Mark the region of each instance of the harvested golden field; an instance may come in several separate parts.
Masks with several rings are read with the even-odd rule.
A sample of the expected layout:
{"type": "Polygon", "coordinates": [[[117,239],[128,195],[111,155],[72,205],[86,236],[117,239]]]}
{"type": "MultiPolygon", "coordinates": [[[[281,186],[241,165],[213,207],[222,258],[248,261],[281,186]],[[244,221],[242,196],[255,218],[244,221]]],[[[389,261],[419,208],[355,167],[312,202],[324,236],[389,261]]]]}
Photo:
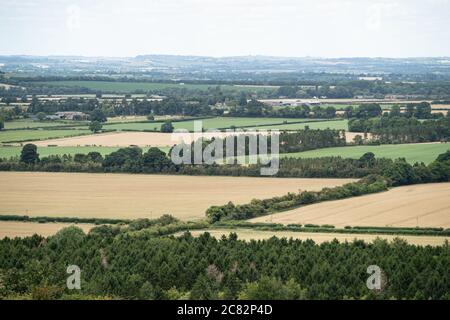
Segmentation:
{"type": "MultiPolygon", "coordinates": [[[[223,138],[230,135],[244,134],[241,132],[209,132],[193,134],[191,133],[177,133],[141,132],[114,132],[110,133],[96,134],[72,137],[44,140],[31,142],[34,144],[41,147],[45,147],[49,145],[65,147],[78,146],[94,146],[117,147],[127,147],[133,145],[143,147],[151,146],[154,147],[163,147],[172,146],[180,142],[190,143],[194,140],[198,139],[202,136],[206,139],[210,139],[213,137],[221,137],[223,138]]],[[[253,134],[253,132],[245,132],[245,134],[253,134]]]]}
{"type": "Polygon", "coordinates": [[[95,134],[66,138],[54,139],[32,142],[38,146],[46,146],[50,145],[65,146],[98,146],[121,147],[127,147],[131,145],[161,147],[170,146],[176,144],[177,141],[171,141],[171,134],[166,133],[140,132],[112,132],[114,133],[95,134]]]}
{"type": "Polygon", "coordinates": [[[319,203],[284,212],[252,219],[253,222],[270,222],[286,224],[292,223],[307,224],[330,224],[341,228],[345,226],[372,226],[413,227],[417,226],[424,227],[450,227],[450,183],[435,183],[400,187],[394,188],[386,192],[340,200],[319,203]]]}
{"type": "MultiPolygon", "coordinates": [[[[354,142],[354,138],[358,135],[360,135],[364,140],[364,132],[345,132],[345,136],[346,140],[347,143],[351,143],[354,142]]],[[[368,132],[366,136],[368,140],[372,139],[372,134],[368,132]]]]}
{"type": "Polygon", "coordinates": [[[35,216],[105,217],[114,218],[155,218],[165,214],[171,214],[181,219],[204,219],[206,209],[212,205],[223,205],[230,201],[237,203],[246,203],[255,198],[260,199],[267,198],[301,190],[319,190],[326,186],[331,187],[354,181],[350,179],[308,179],[266,178],[161,175],[65,173],[22,172],[0,172],[0,214],[17,214],[35,216]]]}
{"type": "Polygon", "coordinates": [[[304,240],[311,239],[318,243],[329,242],[336,239],[340,242],[351,242],[356,239],[359,240],[363,240],[366,242],[371,242],[378,238],[390,241],[399,238],[406,240],[409,244],[420,245],[429,245],[436,246],[443,245],[446,240],[450,240],[450,237],[422,236],[406,236],[402,235],[398,236],[390,235],[357,234],[323,233],[291,232],[289,231],[264,231],[249,229],[213,229],[209,230],[196,230],[190,231],[193,236],[198,236],[208,231],[213,237],[220,239],[223,235],[228,236],[232,231],[238,235],[238,239],[247,241],[254,240],[263,240],[273,237],[304,240]]]}
{"type": "Polygon", "coordinates": [[[48,236],[53,235],[63,228],[74,225],[82,229],[86,233],[96,225],[92,224],[81,224],[59,223],[38,223],[30,222],[4,221],[0,221],[0,239],[7,237],[13,238],[14,237],[23,237],[32,236],[33,234],[37,234],[43,236],[48,236]]]}

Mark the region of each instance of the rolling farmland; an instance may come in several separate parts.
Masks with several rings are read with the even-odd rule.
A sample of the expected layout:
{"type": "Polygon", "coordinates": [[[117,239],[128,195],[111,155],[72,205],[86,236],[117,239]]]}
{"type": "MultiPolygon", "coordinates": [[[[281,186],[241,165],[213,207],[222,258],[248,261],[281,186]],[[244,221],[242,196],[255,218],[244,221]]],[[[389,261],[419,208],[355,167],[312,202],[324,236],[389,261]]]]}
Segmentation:
{"type": "Polygon", "coordinates": [[[197,176],[177,176],[155,175],[63,173],[0,172],[0,199],[1,205],[0,214],[17,214],[35,216],[102,217],[113,218],[155,218],[165,214],[171,214],[178,218],[186,220],[204,218],[206,209],[212,205],[221,205],[230,201],[237,203],[246,203],[255,198],[267,198],[301,190],[319,190],[326,186],[330,187],[340,185],[355,180],[349,179],[293,179],[197,176]]]}
{"type": "Polygon", "coordinates": [[[38,84],[53,86],[80,87],[108,92],[127,92],[144,91],[142,92],[151,91],[156,91],[166,89],[178,89],[201,90],[206,90],[209,88],[214,88],[218,86],[225,91],[259,92],[264,91],[272,91],[277,89],[277,87],[260,86],[256,85],[242,86],[227,85],[205,84],[199,84],[177,83],[169,82],[165,83],[159,82],[131,82],[109,81],[55,81],[35,82],[38,84]]]}
{"type": "Polygon", "coordinates": [[[412,164],[416,162],[423,162],[427,164],[435,160],[438,155],[445,152],[450,149],[450,144],[446,143],[418,143],[414,144],[404,144],[372,146],[355,146],[337,147],[320,149],[296,153],[283,154],[282,156],[289,157],[310,158],[323,157],[340,156],[344,158],[360,158],[365,152],[373,152],[377,158],[389,158],[394,159],[402,157],[412,164]]]}
{"type": "Polygon", "coordinates": [[[426,184],[398,187],[385,192],[341,200],[329,201],[301,207],[296,209],[251,219],[252,222],[269,222],[287,224],[293,223],[304,224],[330,224],[342,228],[346,226],[414,227],[450,227],[450,183],[442,183],[438,184],[426,184]]]}
{"type": "Polygon", "coordinates": [[[59,130],[16,130],[0,131],[0,142],[2,143],[21,142],[34,140],[38,140],[58,138],[64,137],[84,135],[91,132],[88,130],[78,129],[74,129],[66,130],[63,129],[59,130]]]}
{"type": "Polygon", "coordinates": [[[18,237],[26,237],[34,235],[32,234],[37,234],[45,237],[53,235],[62,229],[70,226],[74,225],[82,229],[86,233],[96,225],[92,224],[81,224],[59,223],[42,223],[26,222],[0,221],[0,239],[7,237],[11,238],[18,237]]]}
{"type": "MultiPolygon", "coordinates": [[[[215,118],[209,118],[196,120],[178,121],[172,123],[175,129],[184,129],[190,131],[194,131],[194,121],[201,121],[203,129],[224,129],[233,127],[245,127],[270,125],[274,127],[281,126],[285,123],[296,122],[311,122],[317,120],[311,119],[302,119],[294,118],[290,119],[282,118],[266,118],[224,117],[219,117],[215,118]]],[[[161,122],[137,122],[133,123],[106,124],[104,129],[125,130],[134,130],[138,131],[143,130],[159,130],[161,126],[161,122]]]]}

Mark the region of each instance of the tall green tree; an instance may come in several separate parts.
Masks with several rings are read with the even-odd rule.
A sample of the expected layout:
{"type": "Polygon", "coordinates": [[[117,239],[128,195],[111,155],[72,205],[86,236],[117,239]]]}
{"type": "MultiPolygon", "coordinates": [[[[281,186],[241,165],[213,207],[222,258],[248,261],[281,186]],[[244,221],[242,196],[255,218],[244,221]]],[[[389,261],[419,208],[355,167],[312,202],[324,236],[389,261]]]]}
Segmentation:
{"type": "Polygon", "coordinates": [[[171,121],[166,121],[163,125],[162,123],[161,129],[160,131],[164,133],[172,133],[174,129],[174,128],[171,121]]]}
{"type": "Polygon", "coordinates": [[[28,164],[34,164],[38,162],[39,160],[39,155],[37,152],[37,146],[33,144],[26,144],[22,149],[20,159],[21,162],[28,164]]]}
{"type": "Polygon", "coordinates": [[[91,121],[90,125],[89,123],[89,128],[93,133],[97,133],[97,132],[101,131],[102,127],[102,126],[101,122],[97,121],[91,121]]]}

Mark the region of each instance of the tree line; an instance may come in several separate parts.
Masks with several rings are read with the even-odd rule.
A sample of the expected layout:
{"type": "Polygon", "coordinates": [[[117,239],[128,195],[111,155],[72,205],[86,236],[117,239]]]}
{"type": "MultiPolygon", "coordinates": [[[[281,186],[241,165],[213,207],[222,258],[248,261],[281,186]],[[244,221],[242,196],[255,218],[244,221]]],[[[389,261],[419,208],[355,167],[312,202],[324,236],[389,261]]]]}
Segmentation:
{"type": "Polygon", "coordinates": [[[446,117],[435,120],[429,120],[421,121],[415,118],[397,117],[385,117],[365,119],[353,119],[348,122],[350,132],[370,132],[372,135],[372,140],[382,144],[399,143],[433,142],[440,141],[448,141],[450,137],[450,114],[446,117]]]}
{"type": "MultiPolygon", "coordinates": [[[[251,164],[243,166],[237,163],[224,165],[216,164],[201,164],[197,165],[183,164],[174,164],[168,155],[159,149],[153,147],[144,152],[141,148],[135,147],[121,148],[103,157],[99,152],[90,152],[86,154],[64,155],[52,155],[40,158],[36,144],[26,144],[22,149],[20,156],[7,159],[0,159],[0,170],[5,171],[95,172],[161,173],[196,175],[256,176],[260,176],[260,170],[264,165],[260,163],[251,164]]],[[[377,159],[373,158],[349,159],[340,157],[308,158],[296,158],[282,157],[280,161],[277,177],[314,177],[318,178],[327,177],[361,177],[371,174],[380,174],[384,168],[392,164],[392,159],[377,159]]],[[[280,152],[287,152],[303,151],[318,148],[343,145],[344,143],[340,130],[315,130],[307,129],[293,133],[282,133],[280,137],[280,152]]],[[[246,148],[247,155],[250,148],[246,148]]],[[[269,147],[269,155],[271,151],[269,147]]]]}

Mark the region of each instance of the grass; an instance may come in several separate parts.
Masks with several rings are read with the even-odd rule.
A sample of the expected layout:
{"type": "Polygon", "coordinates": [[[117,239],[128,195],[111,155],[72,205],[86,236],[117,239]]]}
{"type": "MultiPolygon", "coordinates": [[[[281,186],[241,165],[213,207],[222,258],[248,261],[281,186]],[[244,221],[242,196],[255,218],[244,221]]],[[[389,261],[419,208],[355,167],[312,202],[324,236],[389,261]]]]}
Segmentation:
{"type": "Polygon", "coordinates": [[[317,121],[306,123],[283,124],[279,125],[271,125],[259,127],[258,129],[269,129],[290,130],[297,130],[304,129],[306,125],[311,129],[327,129],[348,130],[348,120],[324,120],[322,121],[317,121]]]}
{"type": "MultiPolygon", "coordinates": [[[[38,152],[41,158],[46,156],[53,155],[63,155],[65,154],[70,155],[74,155],[78,153],[85,154],[96,151],[100,153],[104,156],[113,152],[119,149],[119,147],[88,147],[82,146],[80,147],[38,147],[38,152]]],[[[8,159],[12,157],[20,156],[21,151],[23,147],[0,147],[0,158],[4,158],[8,159]]],[[[169,148],[158,148],[167,153],[169,152],[169,148]]],[[[142,148],[144,152],[148,150],[148,148],[142,148]]]]}
{"type": "MultiPolygon", "coordinates": [[[[35,82],[35,84],[41,84],[51,86],[58,86],[79,87],[108,92],[134,92],[138,90],[145,92],[150,91],[154,91],[166,89],[179,89],[202,90],[206,90],[209,88],[214,88],[219,85],[213,84],[190,84],[146,82],[130,82],[108,81],[45,81],[43,82],[35,82]]],[[[271,88],[260,86],[248,86],[220,85],[221,89],[225,91],[260,92],[277,90],[277,87],[271,88]]]]}
{"type": "Polygon", "coordinates": [[[377,158],[388,158],[395,159],[401,157],[405,158],[409,163],[422,162],[427,164],[436,159],[438,155],[445,152],[450,149],[450,144],[444,143],[419,143],[417,144],[403,144],[391,145],[369,146],[352,146],[328,148],[314,150],[296,153],[284,154],[285,157],[312,158],[320,157],[339,156],[346,158],[358,158],[367,152],[373,152],[377,158]]]}
{"type": "Polygon", "coordinates": [[[51,127],[72,126],[72,125],[77,126],[84,123],[77,121],[67,121],[69,120],[63,121],[36,121],[25,119],[23,120],[17,120],[5,122],[5,130],[14,129],[44,128],[51,127]]]}
{"type": "MultiPolygon", "coordinates": [[[[311,119],[306,119],[266,118],[256,118],[234,117],[215,117],[217,118],[212,118],[197,120],[202,122],[203,129],[221,129],[230,128],[231,126],[240,127],[246,127],[266,125],[279,126],[283,126],[283,122],[292,123],[290,122],[309,121],[315,121],[311,119]]],[[[134,130],[138,131],[147,130],[154,130],[155,128],[159,131],[162,124],[161,122],[156,123],[146,122],[148,123],[141,122],[143,123],[131,123],[109,124],[104,125],[104,129],[125,130],[134,130]]],[[[194,120],[173,122],[174,129],[185,129],[189,131],[194,131],[194,120]]]]}
{"type": "Polygon", "coordinates": [[[91,132],[85,129],[78,129],[66,130],[60,129],[62,130],[22,130],[0,131],[0,142],[3,143],[19,142],[35,140],[41,140],[53,138],[60,138],[81,135],[86,134],[91,132]]]}

